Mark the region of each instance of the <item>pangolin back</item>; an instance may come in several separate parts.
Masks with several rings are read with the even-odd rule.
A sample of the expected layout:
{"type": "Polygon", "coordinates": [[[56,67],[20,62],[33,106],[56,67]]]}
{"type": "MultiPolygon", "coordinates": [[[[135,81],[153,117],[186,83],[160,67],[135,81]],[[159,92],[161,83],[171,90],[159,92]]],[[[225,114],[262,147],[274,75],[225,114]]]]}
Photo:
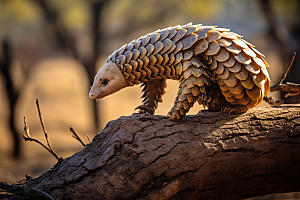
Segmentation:
{"type": "MultiPolygon", "coordinates": [[[[136,39],[116,50],[109,56],[106,62],[112,61],[116,63],[120,68],[128,84],[132,85],[156,79],[174,79],[180,81],[179,91],[174,106],[171,111],[171,118],[181,120],[193,104],[196,98],[200,104],[202,104],[212,110],[219,110],[229,105],[244,105],[249,109],[260,104],[264,97],[270,90],[270,79],[266,68],[269,64],[263,59],[264,55],[254,48],[254,45],[242,39],[242,36],[232,32],[228,29],[211,26],[193,25],[190,23],[183,26],[175,26],[156,31],[136,39]]],[[[164,93],[163,86],[161,94],[157,97],[157,101],[161,101],[161,97],[164,93]]]]}

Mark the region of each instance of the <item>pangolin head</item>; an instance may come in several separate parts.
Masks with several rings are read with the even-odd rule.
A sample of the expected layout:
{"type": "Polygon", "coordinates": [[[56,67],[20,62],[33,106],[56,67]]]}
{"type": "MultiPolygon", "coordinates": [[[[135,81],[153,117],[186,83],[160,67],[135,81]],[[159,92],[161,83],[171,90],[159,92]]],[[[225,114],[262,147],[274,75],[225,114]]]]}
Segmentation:
{"type": "Polygon", "coordinates": [[[104,64],[104,65],[98,72],[94,79],[93,85],[90,90],[89,95],[90,99],[100,99],[104,97],[114,93],[125,87],[129,86],[128,85],[120,69],[117,65],[117,64],[111,61],[108,62],[104,64]]]}

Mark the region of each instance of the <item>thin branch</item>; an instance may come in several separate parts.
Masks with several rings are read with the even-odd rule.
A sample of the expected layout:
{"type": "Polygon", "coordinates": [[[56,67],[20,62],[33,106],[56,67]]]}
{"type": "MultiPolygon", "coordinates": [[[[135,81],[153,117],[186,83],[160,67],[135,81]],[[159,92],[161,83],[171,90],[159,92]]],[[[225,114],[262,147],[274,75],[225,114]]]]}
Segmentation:
{"type": "Polygon", "coordinates": [[[73,133],[72,137],[76,139],[78,141],[84,146],[85,146],[85,145],[74,129],[71,127],[69,128],[72,133],[73,133]]]}
{"type": "Polygon", "coordinates": [[[89,135],[87,133],[87,138],[90,144],[91,141],[89,135]]]}
{"type": "Polygon", "coordinates": [[[40,120],[41,125],[46,139],[47,143],[48,146],[51,151],[53,152],[55,151],[51,148],[48,138],[48,134],[46,133],[42,117],[39,105],[39,103],[38,99],[36,99],[36,103],[37,107],[40,120]]]}
{"type": "Polygon", "coordinates": [[[37,189],[26,189],[26,188],[15,185],[11,185],[3,182],[0,182],[0,189],[2,189],[8,192],[19,196],[23,196],[30,197],[33,199],[51,200],[55,200],[54,199],[52,196],[45,192],[41,190],[37,189]]]}
{"type": "Polygon", "coordinates": [[[290,63],[285,72],[282,76],[280,80],[277,84],[282,84],[283,80],[286,78],[287,74],[289,71],[292,65],[296,55],[296,52],[294,52],[291,60],[290,63]]]}
{"type": "MultiPolygon", "coordinates": [[[[285,95],[285,99],[286,98],[290,96],[294,96],[299,95],[300,91],[300,84],[293,83],[287,82],[284,84],[282,83],[286,77],[292,65],[296,55],[296,52],[294,52],[291,60],[289,65],[284,73],[281,78],[279,82],[270,87],[270,92],[279,91],[284,91],[288,93],[285,95]]],[[[271,97],[266,97],[263,99],[272,105],[278,105],[285,102],[282,101],[284,100],[277,100],[271,97]]]]}
{"type": "Polygon", "coordinates": [[[24,116],[24,128],[25,134],[22,135],[25,141],[33,141],[41,145],[42,146],[48,151],[59,161],[63,160],[61,159],[63,158],[59,158],[56,153],[47,147],[42,143],[38,140],[30,137],[29,131],[29,127],[28,127],[26,122],[26,118],[24,116]]]}
{"type": "Polygon", "coordinates": [[[262,100],[264,100],[270,104],[273,105],[280,105],[284,103],[285,102],[281,99],[277,99],[271,96],[267,96],[262,100]]]}
{"type": "Polygon", "coordinates": [[[300,93],[300,84],[292,83],[288,82],[284,84],[277,84],[273,85],[270,89],[271,92],[276,91],[284,91],[289,93],[285,96],[287,97],[287,95],[290,96],[294,96],[300,93]]]}

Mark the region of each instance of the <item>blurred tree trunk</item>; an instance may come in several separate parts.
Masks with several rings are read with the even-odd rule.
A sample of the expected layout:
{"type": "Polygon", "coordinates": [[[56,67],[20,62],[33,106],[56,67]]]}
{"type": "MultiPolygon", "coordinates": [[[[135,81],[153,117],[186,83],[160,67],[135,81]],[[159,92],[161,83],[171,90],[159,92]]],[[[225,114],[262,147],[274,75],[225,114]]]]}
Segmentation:
{"type": "MultiPolygon", "coordinates": [[[[83,62],[83,66],[84,65],[88,75],[90,86],[92,86],[94,78],[96,71],[96,64],[98,56],[102,53],[101,47],[101,43],[103,38],[101,27],[101,13],[105,5],[108,1],[109,0],[104,0],[102,1],[93,1],[91,7],[92,5],[92,11],[93,11],[92,15],[94,21],[92,29],[92,33],[91,37],[93,38],[93,42],[92,43],[94,46],[93,50],[93,54],[91,57],[91,61],[89,62],[83,62]]],[[[98,113],[99,107],[101,108],[99,102],[93,101],[93,105],[94,119],[96,132],[101,126],[101,120],[98,113]]]]}
{"type": "MultiPolygon", "coordinates": [[[[37,2],[41,7],[44,12],[47,21],[53,28],[54,34],[56,38],[57,43],[61,48],[66,50],[66,52],[70,52],[72,56],[80,62],[81,62],[85,69],[87,73],[89,81],[90,87],[93,83],[94,78],[96,71],[96,65],[97,59],[101,52],[101,42],[103,37],[101,27],[101,13],[105,5],[109,2],[108,0],[96,1],[89,1],[92,12],[91,14],[93,22],[91,23],[92,27],[89,28],[91,33],[90,37],[92,46],[91,55],[85,57],[81,55],[76,47],[76,39],[63,27],[59,24],[58,19],[58,14],[56,10],[49,7],[46,0],[42,0],[37,2]]],[[[101,121],[98,112],[100,104],[95,101],[92,101],[93,109],[93,113],[94,125],[96,132],[101,126],[101,121]]]]}
{"type": "MultiPolygon", "coordinates": [[[[300,21],[298,18],[298,23],[294,24],[294,27],[290,31],[278,23],[276,19],[278,18],[273,10],[271,0],[258,0],[263,10],[267,24],[269,25],[269,29],[268,34],[273,40],[277,42],[277,48],[282,59],[283,67],[282,65],[284,71],[288,65],[293,53],[294,52],[298,53],[294,61],[293,66],[287,76],[285,80],[286,82],[300,83],[300,55],[299,57],[300,51],[300,21]],[[285,31],[289,32],[288,33],[287,37],[282,37],[285,35],[285,31]]],[[[297,96],[289,97],[284,100],[287,103],[300,103],[300,95],[297,96]]],[[[300,1],[296,1],[297,7],[300,14],[300,1]]],[[[284,99],[286,92],[281,92],[281,98],[284,99]]],[[[294,16],[299,17],[300,16],[294,16]]]]}
{"type": "Polygon", "coordinates": [[[1,42],[1,47],[3,52],[3,56],[1,60],[0,61],[0,68],[4,79],[6,96],[8,97],[9,107],[9,113],[10,115],[8,120],[10,132],[12,133],[13,141],[13,157],[17,159],[20,155],[21,144],[20,141],[20,135],[17,130],[16,127],[15,121],[16,105],[19,95],[19,90],[15,88],[13,82],[10,70],[11,68],[12,54],[11,47],[7,38],[6,38],[1,42]]]}

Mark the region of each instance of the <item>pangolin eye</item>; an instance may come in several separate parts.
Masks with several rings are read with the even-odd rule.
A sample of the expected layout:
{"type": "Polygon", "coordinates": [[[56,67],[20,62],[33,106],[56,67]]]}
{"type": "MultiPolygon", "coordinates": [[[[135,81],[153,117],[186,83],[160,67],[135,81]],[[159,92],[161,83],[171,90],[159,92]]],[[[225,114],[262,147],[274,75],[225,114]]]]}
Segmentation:
{"type": "Polygon", "coordinates": [[[105,79],[101,82],[105,85],[109,84],[108,83],[108,80],[106,79],[105,79]]]}

